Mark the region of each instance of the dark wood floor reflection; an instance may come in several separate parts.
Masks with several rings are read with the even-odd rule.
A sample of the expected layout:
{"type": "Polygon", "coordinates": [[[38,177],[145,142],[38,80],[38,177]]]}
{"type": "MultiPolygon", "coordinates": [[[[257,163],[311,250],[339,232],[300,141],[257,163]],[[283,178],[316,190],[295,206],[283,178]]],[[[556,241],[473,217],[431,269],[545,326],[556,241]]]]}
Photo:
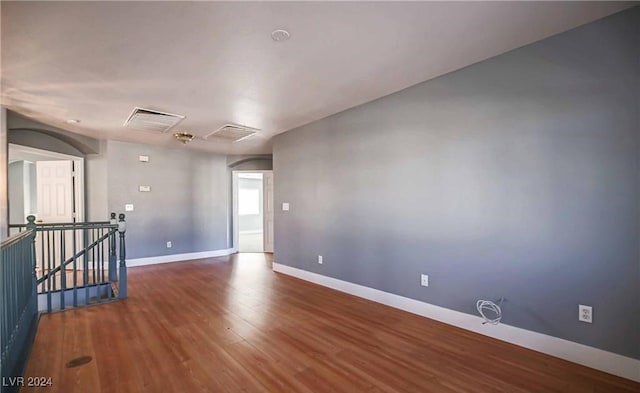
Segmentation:
{"type": "Polygon", "coordinates": [[[25,376],[52,376],[52,387],[22,390],[72,393],[129,392],[290,392],[294,393],[357,392],[536,392],[640,392],[640,385],[564,361],[272,272],[268,255],[242,254],[228,257],[134,268],[129,270],[129,297],[126,301],[43,316],[25,376]],[[74,368],[64,367],[69,360],[85,355],[93,357],[90,363],[74,368]]]}

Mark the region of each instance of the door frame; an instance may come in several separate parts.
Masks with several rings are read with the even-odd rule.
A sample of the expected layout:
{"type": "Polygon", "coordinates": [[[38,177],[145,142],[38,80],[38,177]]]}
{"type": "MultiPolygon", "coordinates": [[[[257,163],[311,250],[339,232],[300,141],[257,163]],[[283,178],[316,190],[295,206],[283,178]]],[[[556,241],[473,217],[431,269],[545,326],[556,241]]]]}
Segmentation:
{"type": "Polygon", "coordinates": [[[85,216],[85,188],[84,165],[84,157],[75,156],[66,154],[49,151],[21,145],[10,143],[9,142],[8,151],[13,150],[30,154],[38,155],[43,157],[42,161],[46,161],[48,157],[49,159],[69,160],[73,161],[74,181],[73,180],[74,188],[74,200],[75,222],[84,222],[85,216]]]}
{"type": "MultiPolygon", "coordinates": [[[[237,253],[239,249],[239,230],[238,199],[238,173],[273,173],[273,170],[232,170],[232,221],[233,235],[232,240],[233,242],[232,253],[237,253]]],[[[264,180],[263,182],[263,199],[264,197],[264,180]]],[[[264,215],[263,217],[263,227],[264,225],[264,215]]],[[[264,235],[264,226],[263,228],[263,237],[264,235]]],[[[264,201],[263,204],[264,207],[264,201]]],[[[263,248],[264,251],[264,245],[263,248]]]]}

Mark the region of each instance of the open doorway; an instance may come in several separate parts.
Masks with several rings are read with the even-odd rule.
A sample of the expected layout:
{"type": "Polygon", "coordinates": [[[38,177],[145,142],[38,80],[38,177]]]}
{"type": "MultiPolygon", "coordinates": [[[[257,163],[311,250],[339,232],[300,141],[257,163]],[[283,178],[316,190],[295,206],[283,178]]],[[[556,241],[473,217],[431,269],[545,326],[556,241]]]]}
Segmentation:
{"type": "Polygon", "coordinates": [[[271,171],[233,171],[234,208],[234,248],[239,252],[273,252],[273,183],[271,171]]]}
{"type": "Polygon", "coordinates": [[[263,173],[240,173],[238,176],[238,223],[239,237],[238,248],[239,252],[264,252],[264,244],[263,237],[264,233],[263,224],[264,213],[263,204],[263,173]]]}
{"type": "Polygon", "coordinates": [[[38,223],[75,222],[84,220],[84,158],[27,147],[13,144],[9,144],[8,155],[9,167],[8,172],[9,210],[10,224],[25,224],[27,215],[35,215],[38,223]]]}

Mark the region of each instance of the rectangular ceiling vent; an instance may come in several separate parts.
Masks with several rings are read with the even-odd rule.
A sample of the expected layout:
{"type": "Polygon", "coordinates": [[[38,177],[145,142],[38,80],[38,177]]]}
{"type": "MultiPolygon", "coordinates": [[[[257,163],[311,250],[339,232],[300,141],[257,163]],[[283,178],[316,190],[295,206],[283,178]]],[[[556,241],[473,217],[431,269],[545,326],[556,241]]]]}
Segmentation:
{"type": "Polygon", "coordinates": [[[238,125],[234,124],[226,124],[217,130],[205,136],[204,139],[214,138],[218,138],[223,139],[227,141],[236,142],[250,137],[258,132],[259,130],[245,126],[238,125]]]}
{"type": "Polygon", "coordinates": [[[159,132],[166,132],[176,125],[185,118],[185,116],[163,112],[136,107],[124,124],[125,127],[139,130],[159,132]]]}

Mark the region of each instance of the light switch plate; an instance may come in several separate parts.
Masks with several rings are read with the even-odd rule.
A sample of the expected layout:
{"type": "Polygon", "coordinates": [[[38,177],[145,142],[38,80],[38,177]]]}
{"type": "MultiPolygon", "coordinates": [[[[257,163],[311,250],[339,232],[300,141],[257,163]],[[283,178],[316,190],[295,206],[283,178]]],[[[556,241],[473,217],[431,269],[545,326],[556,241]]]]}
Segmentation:
{"type": "Polygon", "coordinates": [[[125,211],[134,211],[134,205],[132,204],[125,204],[125,211]]]}
{"type": "Polygon", "coordinates": [[[139,186],[139,191],[142,192],[149,192],[151,191],[151,187],[149,186],[141,186],[143,185],[139,186]]]}
{"type": "Polygon", "coordinates": [[[139,161],[142,162],[149,162],[149,156],[144,155],[140,155],[139,157],[139,161]]]}
{"type": "Polygon", "coordinates": [[[282,210],[284,211],[288,211],[290,210],[290,206],[289,203],[285,202],[283,202],[282,205],[282,210]]]}

